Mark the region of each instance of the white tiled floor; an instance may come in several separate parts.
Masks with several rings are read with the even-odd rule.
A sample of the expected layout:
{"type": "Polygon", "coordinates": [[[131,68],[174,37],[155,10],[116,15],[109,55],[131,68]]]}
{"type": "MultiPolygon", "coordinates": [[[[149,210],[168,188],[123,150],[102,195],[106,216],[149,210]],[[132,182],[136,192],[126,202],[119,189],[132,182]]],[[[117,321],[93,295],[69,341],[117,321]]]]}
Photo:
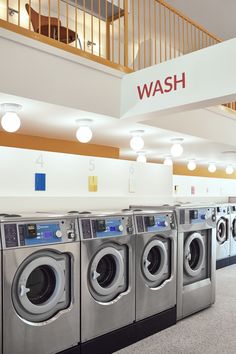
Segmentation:
{"type": "Polygon", "coordinates": [[[216,291],[216,303],[211,307],[187,318],[179,322],[174,326],[134,344],[117,352],[117,354],[165,354],[169,353],[176,354],[236,354],[236,265],[235,265],[218,270],[216,273],[217,286],[216,291]]]}

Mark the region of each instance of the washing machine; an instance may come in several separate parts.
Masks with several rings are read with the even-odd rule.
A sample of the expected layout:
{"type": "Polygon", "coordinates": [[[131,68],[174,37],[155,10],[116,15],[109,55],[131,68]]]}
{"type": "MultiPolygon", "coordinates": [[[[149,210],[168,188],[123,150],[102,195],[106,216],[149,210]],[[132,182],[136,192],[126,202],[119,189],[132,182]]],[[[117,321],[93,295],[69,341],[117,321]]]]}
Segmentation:
{"type": "Polygon", "coordinates": [[[190,207],[177,207],[176,212],[178,227],[178,253],[177,280],[177,318],[178,320],[192,314],[209,306],[215,302],[215,273],[216,251],[216,209],[213,207],[192,206],[190,207]]]}
{"type": "Polygon", "coordinates": [[[233,204],[229,204],[230,212],[230,253],[229,264],[235,264],[236,262],[236,204],[231,203],[233,204]]]}
{"type": "Polygon", "coordinates": [[[172,324],[176,322],[176,275],[177,253],[177,228],[174,211],[167,210],[163,211],[145,210],[143,211],[134,211],[134,215],[136,230],[136,245],[135,249],[136,259],[136,321],[159,314],[166,310],[173,309],[172,314],[173,320],[172,324]]]}
{"type": "Polygon", "coordinates": [[[46,217],[33,215],[33,217],[12,217],[6,218],[1,222],[2,258],[2,275],[3,289],[2,293],[3,329],[3,354],[47,354],[57,353],[78,344],[80,333],[80,292],[79,288],[80,274],[80,248],[78,226],[76,218],[68,217],[59,218],[51,216],[46,217]]]}
{"type": "Polygon", "coordinates": [[[80,215],[78,219],[81,241],[81,342],[86,342],[128,325],[135,321],[135,243],[133,219],[132,212],[129,211],[125,212],[108,212],[80,215]]]}
{"type": "Polygon", "coordinates": [[[230,205],[228,204],[219,204],[221,205],[217,205],[216,212],[216,265],[216,269],[218,269],[229,265],[230,249],[230,205]]]}

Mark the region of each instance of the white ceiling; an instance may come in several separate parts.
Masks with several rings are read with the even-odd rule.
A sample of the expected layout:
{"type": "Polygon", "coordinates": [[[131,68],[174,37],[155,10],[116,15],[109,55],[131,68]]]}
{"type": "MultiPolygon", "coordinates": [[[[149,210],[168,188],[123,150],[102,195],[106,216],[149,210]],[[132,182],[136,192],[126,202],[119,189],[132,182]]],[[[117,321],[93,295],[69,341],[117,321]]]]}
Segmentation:
{"type": "MultiPolygon", "coordinates": [[[[144,129],[145,150],[149,161],[159,161],[170,153],[171,141],[172,138],[183,137],[184,155],[175,160],[184,163],[193,158],[196,159],[199,164],[204,165],[210,162],[215,162],[222,168],[228,162],[236,165],[236,146],[219,143],[215,141],[186,134],[168,129],[163,129],[153,126],[127,122],[126,120],[119,120],[109,117],[81,111],[61,106],[54,105],[42,102],[4,94],[0,94],[0,103],[12,102],[23,105],[22,111],[19,113],[22,123],[19,133],[67,140],[76,141],[75,134],[77,126],[76,119],[83,118],[92,118],[93,122],[92,126],[93,132],[93,138],[91,143],[117,147],[121,149],[121,157],[131,159],[136,159],[136,154],[129,148],[130,131],[136,129],[144,129]],[[235,151],[235,154],[221,154],[225,151],[235,151]]],[[[188,116],[191,121],[191,112],[188,112],[188,116]]]]}
{"type": "Polygon", "coordinates": [[[236,8],[236,1],[234,0],[173,0],[164,0],[168,3],[204,27],[212,33],[225,40],[236,37],[236,28],[235,24],[236,8]]]}

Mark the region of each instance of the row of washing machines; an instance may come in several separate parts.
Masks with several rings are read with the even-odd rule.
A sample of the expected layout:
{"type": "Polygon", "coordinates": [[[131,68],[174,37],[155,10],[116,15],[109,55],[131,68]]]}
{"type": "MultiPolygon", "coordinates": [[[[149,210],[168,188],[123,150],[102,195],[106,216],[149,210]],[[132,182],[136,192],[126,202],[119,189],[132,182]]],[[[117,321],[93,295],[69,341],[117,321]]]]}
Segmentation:
{"type": "Polygon", "coordinates": [[[216,248],[216,268],[218,269],[228,265],[236,263],[236,204],[231,203],[227,204],[216,205],[216,216],[217,220],[216,229],[216,237],[217,241],[216,248]]]}
{"type": "Polygon", "coordinates": [[[1,350],[3,354],[22,354],[81,353],[110,353],[147,336],[176,323],[176,319],[180,319],[211,305],[215,298],[216,226],[216,208],[203,206],[181,206],[176,208],[144,209],[135,208],[119,212],[95,213],[71,213],[64,215],[49,215],[37,214],[29,216],[9,215],[1,215],[1,290],[1,350]]]}

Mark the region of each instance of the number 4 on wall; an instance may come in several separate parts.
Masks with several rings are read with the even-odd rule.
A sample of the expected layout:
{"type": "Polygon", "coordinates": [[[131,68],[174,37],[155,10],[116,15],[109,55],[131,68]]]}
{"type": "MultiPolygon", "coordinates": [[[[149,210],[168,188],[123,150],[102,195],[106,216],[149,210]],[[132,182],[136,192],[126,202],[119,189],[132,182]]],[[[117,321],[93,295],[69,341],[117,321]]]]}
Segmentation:
{"type": "Polygon", "coordinates": [[[35,161],[38,166],[39,164],[42,168],[44,165],[44,161],[43,154],[40,154],[36,159],[35,161]]]}

